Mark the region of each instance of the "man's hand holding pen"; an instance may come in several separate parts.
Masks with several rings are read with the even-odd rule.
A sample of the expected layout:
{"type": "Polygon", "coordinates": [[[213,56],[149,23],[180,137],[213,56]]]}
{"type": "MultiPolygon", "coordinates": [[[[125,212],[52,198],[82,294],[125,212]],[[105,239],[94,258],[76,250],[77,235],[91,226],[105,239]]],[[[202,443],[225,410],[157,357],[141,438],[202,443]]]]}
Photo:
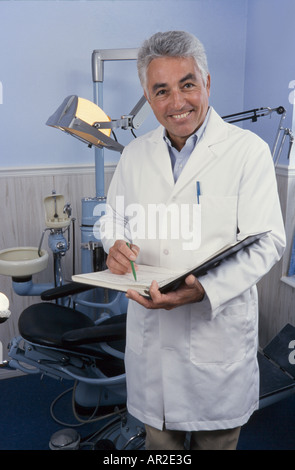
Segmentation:
{"type": "Polygon", "coordinates": [[[113,274],[125,274],[133,271],[133,266],[136,272],[137,268],[135,262],[140,250],[139,247],[133,244],[128,244],[123,240],[117,240],[111,248],[110,248],[106,263],[108,267],[113,274]]]}
{"type": "MultiPolygon", "coordinates": [[[[169,310],[176,307],[186,304],[201,301],[205,294],[203,287],[195,276],[191,275],[185,279],[185,281],[182,286],[176,290],[168,293],[169,294],[163,294],[159,291],[157,282],[153,281],[150,290],[150,299],[145,298],[132,289],[128,290],[126,296],[131,299],[137,302],[148,309],[157,309],[161,308],[169,310]]],[[[132,244],[128,246],[124,240],[117,240],[110,249],[106,264],[112,273],[117,274],[124,274],[132,272],[132,262],[136,271],[137,269],[135,262],[140,250],[138,246],[132,244]]]]}

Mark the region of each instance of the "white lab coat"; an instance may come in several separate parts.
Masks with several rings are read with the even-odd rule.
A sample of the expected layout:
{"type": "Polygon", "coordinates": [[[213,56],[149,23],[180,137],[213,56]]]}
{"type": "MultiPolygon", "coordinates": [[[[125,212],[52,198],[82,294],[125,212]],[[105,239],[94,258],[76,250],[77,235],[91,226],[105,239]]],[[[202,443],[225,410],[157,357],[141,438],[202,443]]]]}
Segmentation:
{"type": "Polygon", "coordinates": [[[107,253],[116,238],[128,238],[141,247],[138,263],[164,266],[170,268],[188,268],[226,244],[252,233],[271,230],[270,234],[199,279],[207,293],[204,301],[168,310],[147,310],[133,301],[129,302],[127,320],[126,368],[129,412],[143,422],[159,429],[163,428],[190,431],[224,429],[243,425],[258,406],[259,394],[259,372],[256,358],[258,330],[258,308],[256,283],[282,256],[285,244],[285,236],[272,159],[268,146],[256,135],[224,122],[212,108],[205,133],[190,157],[178,180],[174,183],[168,150],[163,138],[163,127],[132,141],[124,150],[109,189],[108,202],[115,209],[117,195],[124,196],[125,210],[120,202],[116,207],[117,234],[112,236],[110,214],[101,219],[103,243],[107,253]],[[138,228],[132,222],[130,204],[138,203],[147,209],[147,204],[196,204],[196,180],[201,182],[201,246],[195,250],[184,250],[183,239],[166,238],[160,239],[131,239],[138,228]]]}

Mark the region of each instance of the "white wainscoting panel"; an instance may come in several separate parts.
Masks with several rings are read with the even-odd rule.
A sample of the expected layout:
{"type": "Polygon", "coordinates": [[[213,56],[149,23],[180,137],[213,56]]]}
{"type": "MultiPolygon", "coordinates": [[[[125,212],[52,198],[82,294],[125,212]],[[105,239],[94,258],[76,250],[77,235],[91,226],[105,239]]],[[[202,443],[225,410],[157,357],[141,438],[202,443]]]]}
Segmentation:
{"type": "MultiPolygon", "coordinates": [[[[65,202],[70,202],[72,206],[72,216],[76,218],[75,226],[76,252],[76,272],[79,272],[80,260],[80,247],[81,199],[85,197],[95,197],[95,170],[94,165],[83,165],[71,167],[66,166],[56,167],[24,168],[0,168],[0,250],[23,246],[33,246],[38,247],[45,224],[44,198],[52,193],[52,190],[64,195],[65,202]]],[[[13,292],[11,278],[0,274],[0,291],[6,294],[10,301],[11,316],[8,320],[0,325],[0,340],[3,346],[3,358],[7,359],[7,347],[11,338],[18,334],[18,318],[23,309],[32,304],[40,301],[40,297],[22,297],[13,292]]],[[[48,251],[49,257],[48,267],[40,273],[32,276],[34,282],[53,283],[53,261],[52,254],[48,247],[48,235],[46,231],[42,247],[48,251]]],[[[72,247],[63,259],[63,274],[69,278],[72,272],[72,247]]],[[[107,191],[115,166],[105,165],[105,191],[107,191]]],[[[0,379],[13,375],[2,369],[0,373],[0,379]]]]}

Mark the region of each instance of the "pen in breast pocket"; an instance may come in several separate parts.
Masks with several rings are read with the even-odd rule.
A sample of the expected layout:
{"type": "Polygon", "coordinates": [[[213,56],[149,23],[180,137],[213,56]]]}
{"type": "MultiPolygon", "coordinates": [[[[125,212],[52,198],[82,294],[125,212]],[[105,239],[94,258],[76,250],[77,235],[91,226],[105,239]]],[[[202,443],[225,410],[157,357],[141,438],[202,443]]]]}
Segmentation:
{"type": "Polygon", "coordinates": [[[201,182],[197,181],[196,184],[197,201],[198,204],[200,204],[200,198],[201,194],[200,183],[201,182]]]}

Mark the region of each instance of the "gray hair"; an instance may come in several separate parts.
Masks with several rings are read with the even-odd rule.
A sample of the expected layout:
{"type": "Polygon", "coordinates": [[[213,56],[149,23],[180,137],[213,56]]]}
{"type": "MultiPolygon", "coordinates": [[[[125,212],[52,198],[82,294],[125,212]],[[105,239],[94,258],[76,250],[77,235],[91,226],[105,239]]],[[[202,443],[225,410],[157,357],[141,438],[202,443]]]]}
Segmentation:
{"type": "Polygon", "coordinates": [[[208,74],[209,73],[206,54],[203,44],[193,35],[184,31],[169,31],[167,32],[158,32],[148,39],[145,40],[138,53],[137,64],[138,75],[143,89],[146,90],[147,84],[147,69],[151,61],[156,58],[163,57],[193,57],[201,73],[205,85],[206,85],[208,74]]]}

